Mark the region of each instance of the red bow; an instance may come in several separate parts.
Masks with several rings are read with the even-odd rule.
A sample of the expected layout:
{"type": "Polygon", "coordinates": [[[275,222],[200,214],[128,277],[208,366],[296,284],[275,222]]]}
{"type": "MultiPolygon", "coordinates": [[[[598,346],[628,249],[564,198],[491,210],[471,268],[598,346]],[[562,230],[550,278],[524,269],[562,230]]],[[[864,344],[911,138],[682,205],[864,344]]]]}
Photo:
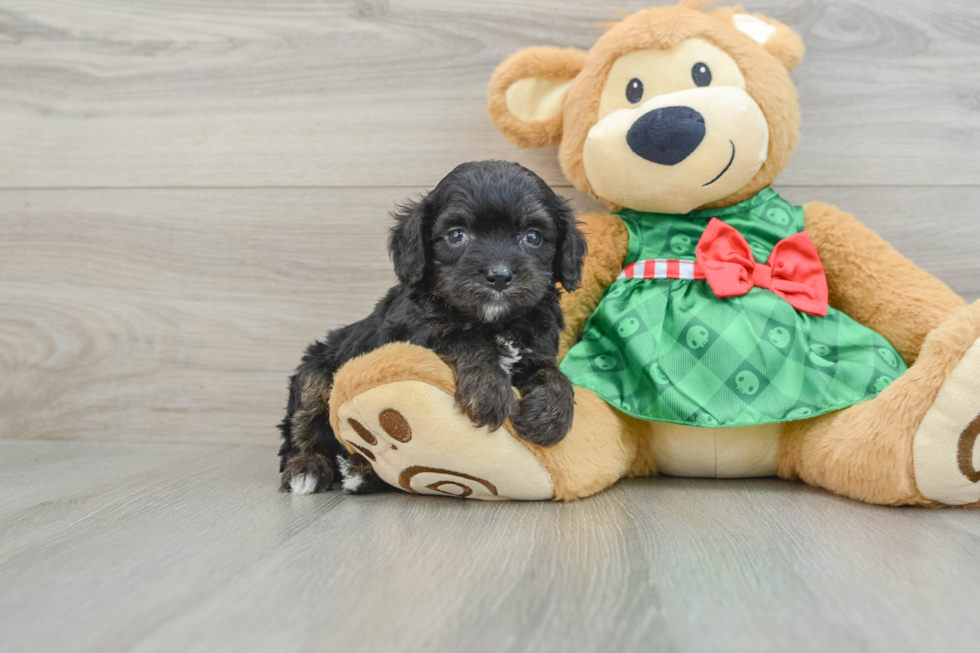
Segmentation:
{"type": "Polygon", "coordinates": [[[780,241],[774,247],[766,264],[760,264],[755,261],[750,246],[738,230],[716,218],[712,218],[696,247],[696,260],[702,267],[706,280],[717,297],[743,296],[754,287],[768,289],[791,304],[795,309],[814,316],[826,317],[828,310],[828,289],[824,269],[816,248],[807,234],[801,232],[780,241]]]}

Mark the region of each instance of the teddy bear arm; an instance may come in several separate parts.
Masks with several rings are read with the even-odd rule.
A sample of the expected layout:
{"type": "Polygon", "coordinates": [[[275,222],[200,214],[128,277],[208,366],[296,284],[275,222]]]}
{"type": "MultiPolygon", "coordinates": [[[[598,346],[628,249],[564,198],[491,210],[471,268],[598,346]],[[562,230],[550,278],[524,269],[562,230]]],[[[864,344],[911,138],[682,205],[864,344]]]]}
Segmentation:
{"type": "Polygon", "coordinates": [[[586,214],[579,218],[580,227],[587,240],[588,249],[584,260],[581,285],[576,291],[562,294],[561,305],[565,321],[565,328],[560,337],[559,359],[563,358],[569,349],[580,340],[586,322],[598,305],[603,293],[615,280],[623,268],[623,263],[628,253],[629,235],[625,224],[613,214],[586,214]]]}
{"type": "Polygon", "coordinates": [[[818,249],[827,275],[830,304],[857,321],[878,332],[892,343],[909,365],[916,360],[926,335],[951,315],[966,306],[965,302],[943,282],[921,269],[894,249],[891,245],[849,214],[832,205],[816,202],[805,205],[805,230],[818,249]]]}

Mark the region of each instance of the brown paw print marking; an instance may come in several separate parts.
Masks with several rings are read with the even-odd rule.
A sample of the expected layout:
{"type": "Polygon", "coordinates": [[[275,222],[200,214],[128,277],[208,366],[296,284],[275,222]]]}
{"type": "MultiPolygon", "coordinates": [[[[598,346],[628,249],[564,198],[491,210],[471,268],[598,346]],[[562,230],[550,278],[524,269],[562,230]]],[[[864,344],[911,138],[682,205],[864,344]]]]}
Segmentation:
{"type": "Polygon", "coordinates": [[[973,483],[980,483],[980,470],[975,469],[973,463],[973,453],[978,437],[980,437],[980,415],[978,415],[962,433],[960,437],[958,449],[958,460],[959,468],[963,475],[973,483]]]}
{"type": "Polygon", "coordinates": [[[385,409],[379,413],[379,422],[382,429],[390,436],[399,442],[406,443],[410,441],[412,437],[412,430],[408,422],[401,413],[393,409],[385,409]]]}
{"type": "Polygon", "coordinates": [[[378,442],[375,436],[365,427],[360,422],[350,417],[347,421],[356,433],[366,442],[371,446],[375,446],[378,442]]]}
{"type": "Polygon", "coordinates": [[[347,440],[343,440],[358,451],[364,456],[374,462],[376,461],[376,457],[371,451],[365,448],[347,440]]]}
{"type": "Polygon", "coordinates": [[[451,481],[439,481],[426,486],[428,489],[446,494],[448,494],[465,498],[472,494],[473,490],[471,488],[459,483],[451,481]],[[452,486],[460,489],[462,491],[456,492],[452,492],[441,489],[445,486],[452,486]]]}
{"type": "MultiPolygon", "coordinates": [[[[399,485],[409,493],[418,493],[411,486],[411,481],[414,476],[421,473],[431,473],[448,476],[471,481],[481,484],[494,496],[498,495],[497,488],[490,482],[474,476],[443,469],[420,466],[413,466],[405,469],[399,476],[399,485]]],[[[453,481],[443,480],[431,484],[425,487],[451,496],[464,497],[472,494],[472,489],[463,483],[453,481]],[[460,494],[446,491],[441,489],[445,485],[451,485],[464,488],[464,493],[460,494]]]]}

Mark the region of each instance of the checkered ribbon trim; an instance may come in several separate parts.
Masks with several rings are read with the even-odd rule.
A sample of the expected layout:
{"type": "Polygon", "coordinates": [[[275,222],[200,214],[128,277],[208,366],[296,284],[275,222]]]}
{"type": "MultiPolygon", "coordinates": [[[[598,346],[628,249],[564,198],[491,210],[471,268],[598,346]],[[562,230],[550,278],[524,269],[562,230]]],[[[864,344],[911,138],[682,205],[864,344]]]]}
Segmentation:
{"type": "Polygon", "coordinates": [[[704,271],[700,263],[690,260],[664,259],[651,259],[638,261],[625,267],[618,277],[618,280],[627,279],[666,279],[699,280],[705,279],[704,271]]]}

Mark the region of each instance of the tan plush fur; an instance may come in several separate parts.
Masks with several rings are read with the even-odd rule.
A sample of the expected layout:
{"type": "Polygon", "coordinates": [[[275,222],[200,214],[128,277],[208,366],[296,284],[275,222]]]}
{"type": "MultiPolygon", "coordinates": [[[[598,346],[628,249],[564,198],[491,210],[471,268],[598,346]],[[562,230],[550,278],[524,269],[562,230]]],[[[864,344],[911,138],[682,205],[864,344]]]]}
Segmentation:
{"type": "Polygon", "coordinates": [[[488,111],[495,126],[512,142],[522,148],[537,148],[558,144],[562,137],[562,116],[527,124],[511,114],[506,105],[506,92],[511,85],[520,79],[534,79],[571,80],[580,72],[586,56],[584,52],[569,48],[563,49],[551,47],[532,47],[514,54],[499,66],[492,79],[488,102],[488,111]]]}
{"type": "Polygon", "coordinates": [[[806,205],[806,231],[817,247],[824,265],[830,293],[830,304],[859,322],[880,333],[893,344],[909,365],[915,361],[926,335],[941,324],[947,317],[965,306],[965,302],[944,283],[920,269],[851,215],[825,203],[816,202],[806,205]]]}
{"type": "Polygon", "coordinates": [[[916,363],[876,398],[836,413],[788,425],[780,442],[779,475],[785,478],[798,478],[849,497],[873,503],[897,505],[901,504],[938,505],[919,494],[914,483],[912,451],[913,436],[943,383],[966,352],[980,336],[980,301],[953,314],[928,335],[916,363]]]}
{"type": "MultiPolygon", "coordinates": [[[[571,500],[585,497],[606,488],[628,473],[637,456],[637,421],[621,414],[587,390],[576,389],[576,414],[571,433],[559,444],[550,448],[541,447],[518,439],[541,463],[551,474],[556,500],[571,500]]],[[[340,433],[338,409],[366,391],[398,381],[419,381],[430,384],[451,396],[455,394],[455,382],[453,370],[432,351],[406,343],[394,343],[352,360],[338,370],[330,397],[331,423],[335,433],[340,433]]],[[[503,427],[516,438],[509,420],[503,427]]],[[[459,438],[481,437],[477,434],[462,433],[459,438]]],[[[350,444],[340,441],[352,453],[356,453],[350,444]]],[[[397,405],[398,397],[393,395],[392,404],[397,405]]]]}
{"type": "MultiPolygon", "coordinates": [[[[970,366],[957,367],[980,336],[980,302],[969,306],[940,281],[920,269],[847,213],[825,203],[807,204],[805,229],[818,249],[826,271],[831,305],[890,339],[910,368],[874,399],[835,413],[783,425],[777,456],[779,477],[798,479],[856,499],[881,504],[939,505],[921,493],[915,482],[917,432],[926,415],[946,415],[932,411],[952,374],[973,374],[970,366]]],[[[682,5],[639,12],[612,26],[589,52],[536,47],[517,53],[499,67],[490,86],[489,108],[493,123],[521,148],[560,144],[559,157],[563,170],[577,188],[592,193],[581,159],[587,131],[596,123],[600,96],[609,71],[618,57],[639,49],[667,49],[689,38],[701,38],[730,54],[745,77],[746,90],[763,110],[770,132],[768,159],[749,184],[713,205],[726,206],[745,200],[771,184],[788,162],[798,139],[799,114],[796,91],[787,73],[804,57],[803,41],[785,25],[764,17],[756,17],[775,28],[762,45],[736,29],[732,20],[741,8],[721,8],[705,14],[700,0],[686,0],[682,5]],[[526,78],[573,80],[564,99],[562,116],[527,124],[507,111],[506,95],[509,85],[526,78]]],[[[569,500],[594,494],[624,476],[656,474],[656,461],[651,443],[658,424],[629,418],[587,390],[576,389],[575,419],[571,431],[559,445],[547,449],[523,443],[551,475],[556,499],[569,500]]],[[[621,270],[630,243],[625,225],[612,214],[592,214],[581,217],[589,248],[580,289],[561,298],[567,326],[560,340],[560,357],[581,338],[583,326],[621,270]]],[[[366,390],[394,381],[420,379],[452,395],[454,374],[434,353],[398,343],[348,363],[337,375],[331,398],[331,421],[337,429],[336,408],[366,390]]],[[[459,433],[460,448],[477,433],[459,433]]],[[[954,446],[960,433],[950,433],[954,446]]]]}
{"type": "Polygon", "coordinates": [[[637,457],[640,432],[634,419],[617,411],[588,390],[576,388],[576,409],[573,427],[564,440],[554,447],[549,449],[524,443],[551,474],[556,500],[572,500],[586,497],[603,490],[628,474],[637,457]]]}
{"type": "MultiPolygon", "coordinates": [[[[769,37],[764,45],[766,51],[780,61],[787,70],[791,71],[799,65],[805,55],[805,48],[802,38],[792,30],[780,22],[759,14],[752,14],[753,16],[775,28],[775,32],[769,37]]],[[[736,14],[745,13],[741,6],[723,7],[708,12],[714,17],[727,23],[732,22],[736,14]]]]}
{"type": "MultiPolygon", "coordinates": [[[[497,69],[490,86],[491,119],[508,139],[522,147],[538,147],[555,142],[554,137],[560,137],[559,159],[564,173],[577,188],[595,196],[584,170],[582,152],[589,129],[596,123],[601,92],[613,63],[622,55],[641,49],[668,49],[688,38],[699,37],[723,49],[735,59],[745,78],[747,91],[758,103],[770,126],[769,157],[752,181],[735,194],[708,207],[728,206],[743,201],[769,186],[786,165],[799,139],[799,121],[798,96],[783,62],[720,17],[683,6],[651,9],[629,16],[606,32],[584,58],[584,64],[572,83],[565,101],[563,126],[559,131],[550,121],[530,124],[522,123],[507,112],[504,96],[509,85],[525,76],[546,77],[543,66],[554,65],[552,77],[567,79],[573,68],[557,54],[560,50],[552,48],[530,48],[515,54],[497,69]]],[[[781,48],[793,37],[776,37],[782,31],[793,32],[775,21],[767,21],[782,28],[769,40],[781,48]]],[[[802,58],[802,43],[797,55],[802,58]]],[[[622,208],[607,202],[613,209],[622,208]]]]}
{"type": "MultiPolygon", "coordinates": [[[[921,270],[851,216],[827,204],[815,203],[806,206],[806,229],[820,252],[827,273],[831,305],[890,339],[907,363],[919,362],[876,399],[835,414],[787,425],[779,448],[780,476],[801,479],[855,498],[881,503],[930,503],[916,491],[912,471],[912,440],[916,429],[958,360],[977,337],[980,315],[940,281],[921,270]]],[[[768,160],[752,181],[735,194],[711,205],[720,207],[740,202],[768,186],[786,165],[798,139],[799,116],[796,93],[787,73],[801,62],[805,51],[801,38],[783,24],[760,15],[755,17],[775,28],[762,46],[731,27],[741,7],[723,8],[702,14],[702,2],[690,1],[677,6],[639,12],[612,26],[589,52],[564,102],[564,123],[559,156],[563,170],[577,188],[592,193],[581,159],[585,137],[597,120],[599,100],[609,70],[618,57],[638,49],[672,48],[686,38],[700,37],[730,53],[745,76],[747,92],[760,104],[771,131],[768,160]]],[[[585,219],[590,248],[582,289],[563,298],[568,325],[561,342],[562,355],[579,339],[583,325],[616,275],[628,245],[628,237],[612,216],[591,215],[585,219]]],[[[655,462],[643,435],[637,435],[636,456],[631,474],[653,473],[655,462]]],[[[643,427],[623,430],[616,423],[613,440],[643,431],[643,427]]],[[[491,97],[507,90],[501,83],[491,87],[491,97]]],[[[516,69],[507,73],[512,80],[520,77],[516,69]]],[[[587,404],[579,409],[590,413],[596,409],[587,404]]],[[[513,129],[500,129],[513,140],[513,129]]]]}
{"type": "MultiPolygon", "coordinates": [[[[381,385],[399,381],[422,380],[453,396],[455,389],[454,372],[433,352],[407,343],[393,343],[349,361],[336,373],[329,401],[331,426],[335,433],[340,433],[338,408],[361,393],[381,385]]],[[[342,439],[341,443],[352,453],[356,453],[342,439]]]]}

